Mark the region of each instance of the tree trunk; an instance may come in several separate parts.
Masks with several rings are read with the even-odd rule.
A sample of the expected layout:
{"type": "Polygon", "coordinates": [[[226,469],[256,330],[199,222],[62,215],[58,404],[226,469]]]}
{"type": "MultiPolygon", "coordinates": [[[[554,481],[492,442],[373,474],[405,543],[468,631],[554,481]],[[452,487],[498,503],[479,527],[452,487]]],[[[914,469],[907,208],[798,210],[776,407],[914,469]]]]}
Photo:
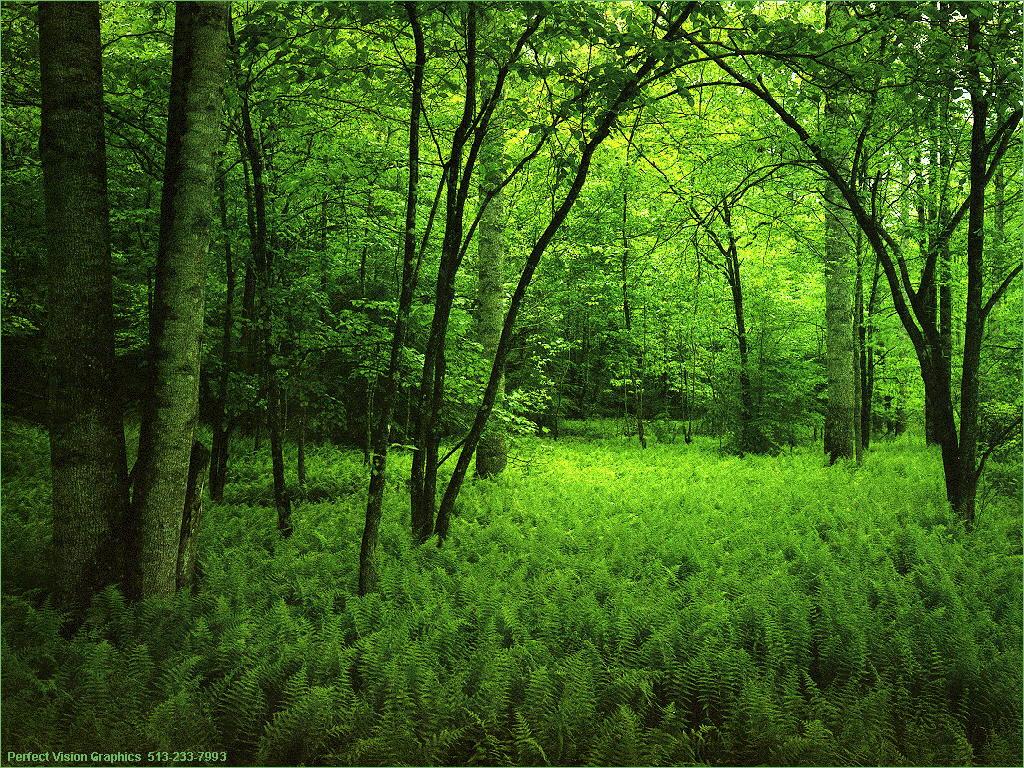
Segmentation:
{"type": "Polygon", "coordinates": [[[137,587],[142,597],[173,594],[177,585],[177,555],[194,432],[197,419],[206,256],[210,243],[226,56],[226,5],[222,3],[181,3],[176,6],[171,85],[152,336],[149,393],[144,403],[132,510],[138,529],[137,587]]]}
{"type": "Polygon", "coordinates": [[[839,206],[838,195],[830,186],[826,191],[825,230],[826,366],[828,399],[825,416],[824,447],[830,463],[855,457],[855,412],[857,399],[855,393],[853,313],[851,305],[852,289],[850,275],[851,239],[848,224],[852,224],[839,206]]]}
{"type": "MultiPolygon", "coordinates": [[[[853,293],[850,272],[853,221],[840,205],[842,201],[838,192],[830,184],[825,190],[825,265],[827,402],[824,430],[824,449],[830,464],[855,457],[855,426],[857,398],[855,393],[853,308],[851,302],[853,293]]],[[[838,138],[841,128],[836,96],[826,93],[824,111],[828,130],[838,138]]],[[[836,6],[835,2],[827,2],[825,8],[825,27],[829,28],[836,6]]]]}
{"type": "Polygon", "coordinates": [[[201,520],[203,489],[206,470],[211,458],[211,454],[200,441],[194,441],[191,450],[179,543],[176,572],[177,576],[176,588],[194,590],[195,585],[194,581],[197,569],[197,534],[201,520]]]}
{"type": "Polygon", "coordinates": [[[300,398],[298,419],[297,458],[297,481],[300,486],[304,485],[306,481],[306,455],[305,451],[306,443],[306,404],[304,399],[300,398]]]}
{"type": "Polygon", "coordinates": [[[226,286],[221,345],[221,364],[212,422],[212,438],[209,467],[209,484],[211,499],[217,502],[222,501],[226,477],[231,429],[227,415],[227,404],[233,355],[232,344],[233,318],[236,272],[233,262],[231,242],[227,213],[225,172],[222,165],[218,178],[218,188],[221,228],[224,239],[226,286]]]}
{"type": "MultiPolygon", "coordinates": [[[[554,211],[548,224],[530,250],[507,310],[489,380],[472,426],[464,441],[456,464],[441,501],[436,529],[440,544],[446,538],[454,505],[470,463],[493,407],[502,370],[511,345],[514,326],[527,290],[542,256],[551,240],[560,228],[577,199],[589,172],[594,153],[610,132],[613,124],[623,109],[636,97],[645,78],[655,69],[659,60],[654,56],[649,56],[623,84],[613,100],[600,117],[590,139],[582,147],[580,158],[572,183],[561,203],[554,211]]],[[[662,40],[667,41],[675,38],[697,3],[690,3],[669,22],[662,40]]]]}
{"type": "Polygon", "coordinates": [[[466,90],[461,121],[454,131],[446,181],[445,226],[437,282],[435,307],[425,354],[421,382],[421,403],[411,477],[412,526],[415,540],[424,542],[436,528],[435,519],[437,477],[440,438],[438,427],[444,396],[444,383],[446,371],[446,336],[455,293],[455,281],[461,258],[465,197],[459,179],[463,164],[465,146],[469,138],[475,110],[476,92],[476,30],[477,6],[470,3],[465,12],[466,62],[466,90]]]}
{"type": "MultiPolygon", "coordinates": [[[[253,344],[258,346],[262,355],[262,372],[266,404],[265,413],[272,461],[273,492],[278,528],[283,538],[292,534],[290,499],[286,488],[281,423],[281,398],[280,385],[273,361],[274,352],[272,292],[273,262],[268,242],[266,192],[262,148],[257,145],[253,125],[248,91],[244,86],[241,90],[242,145],[252,176],[252,219],[250,226],[255,277],[254,301],[259,324],[253,344]]],[[[228,16],[231,45],[235,47],[234,35],[228,16]]],[[[255,440],[259,439],[258,424],[255,440]]]]}
{"type": "MultiPolygon", "coordinates": [[[[495,123],[481,148],[481,165],[480,196],[482,201],[491,192],[490,203],[483,212],[479,226],[478,275],[478,302],[477,333],[485,360],[494,360],[504,314],[503,273],[504,269],[503,204],[499,186],[503,178],[503,154],[504,132],[495,123]]],[[[492,422],[481,438],[476,455],[476,475],[484,478],[499,475],[507,465],[507,447],[502,425],[492,422]]],[[[500,404],[504,388],[502,376],[495,402],[500,404]]]]}
{"type": "MultiPolygon", "coordinates": [[[[627,423],[629,415],[628,402],[629,385],[634,385],[634,408],[637,425],[638,440],[642,449],[647,447],[644,425],[642,389],[643,383],[636,364],[632,334],[632,309],[629,297],[628,273],[630,246],[627,228],[628,204],[628,193],[623,185],[622,232],[621,282],[622,290],[622,301],[627,362],[627,375],[624,387],[624,406],[627,423]]],[[[625,177],[622,182],[625,186],[625,177]]]]}
{"type": "Polygon", "coordinates": [[[976,12],[967,9],[968,27],[967,46],[972,55],[968,69],[972,114],[967,241],[967,275],[966,308],[960,402],[959,462],[956,495],[949,500],[968,526],[973,525],[978,474],[976,468],[977,460],[979,389],[979,374],[986,310],[983,306],[985,190],[987,184],[988,144],[986,133],[988,105],[979,71],[978,57],[981,21],[976,12]]]}
{"type": "Polygon", "coordinates": [[[855,457],[858,464],[863,462],[864,443],[862,432],[862,412],[863,378],[865,363],[863,356],[863,326],[864,304],[862,268],[861,254],[858,249],[856,256],[856,268],[854,298],[854,333],[852,346],[854,375],[853,387],[854,397],[854,406],[853,413],[855,457]]]}
{"type": "Polygon", "coordinates": [[[40,3],[39,18],[42,104],[40,145],[44,187],[48,268],[47,333],[55,586],[57,600],[77,613],[86,607],[94,593],[119,579],[122,554],[115,541],[122,536],[128,500],[126,452],[115,365],[109,221],[103,117],[99,5],[93,3],[40,3]]]}
{"type": "Polygon", "coordinates": [[[424,38],[415,2],[406,2],[405,9],[413,31],[415,49],[410,110],[408,154],[408,183],[406,200],[402,279],[388,366],[382,383],[377,423],[373,438],[373,451],[364,528],[361,541],[359,564],[358,595],[364,595],[376,588],[377,577],[374,555],[376,549],[386,477],[386,464],[392,426],[391,422],[398,391],[401,358],[416,279],[416,216],[418,200],[419,168],[419,139],[423,81],[426,58],[424,38]]]}
{"type": "Polygon", "coordinates": [[[860,432],[861,442],[864,452],[870,447],[873,415],[874,359],[874,350],[871,334],[877,297],[878,282],[880,277],[879,262],[875,258],[871,286],[866,307],[863,301],[863,289],[861,289],[861,295],[858,331],[858,341],[860,348],[860,357],[862,364],[860,372],[860,432]]]}
{"type": "Polygon", "coordinates": [[[753,423],[754,413],[754,404],[749,369],[749,354],[740,266],[736,241],[731,232],[730,214],[727,207],[724,212],[725,222],[730,232],[725,257],[726,273],[731,292],[737,332],[737,345],[739,360],[739,372],[738,376],[740,407],[738,438],[738,449],[741,456],[748,451],[759,452],[763,450],[764,446],[755,431],[753,423]]]}

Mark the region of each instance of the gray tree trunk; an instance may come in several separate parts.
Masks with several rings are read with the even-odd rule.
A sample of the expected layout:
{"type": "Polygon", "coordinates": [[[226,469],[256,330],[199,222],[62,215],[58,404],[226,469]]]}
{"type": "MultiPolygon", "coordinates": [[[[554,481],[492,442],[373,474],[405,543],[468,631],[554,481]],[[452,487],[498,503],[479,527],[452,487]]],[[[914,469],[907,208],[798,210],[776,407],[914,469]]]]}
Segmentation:
{"type": "Polygon", "coordinates": [[[142,596],[173,594],[177,586],[177,564],[191,453],[197,418],[206,255],[211,242],[215,180],[227,52],[227,6],[223,3],[188,3],[176,4],[170,100],[151,347],[150,393],[144,406],[133,504],[138,533],[138,590],[142,596]]]}
{"type": "Polygon", "coordinates": [[[125,444],[115,368],[110,247],[103,113],[99,6],[93,3],[44,3],[39,9],[42,108],[41,143],[48,262],[47,341],[49,360],[49,406],[56,599],[75,610],[84,608],[97,590],[121,577],[121,551],[113,542],[124,526],[128,497],[125,444]]]}
{"type": "MultiPolygon", "coordinates": [[[[825,267],[827,404],[824,423],[824,450],[831,464],[838,460],[854,458],[857,439],[855,424],[858,416],[857,380],[853,315],[853,283],[851,277],[851,264],[853,260],[853,235],[855,224],[838,190],[830,183],[825,191],[825,267]]],[[[827,128],[837,140],[840,132],[839,105],[832,94],[826,94],[824,111],[827,128]]],[[[837,9],[835,2],[827,2],[825,10],[825,25],[827,30],[837,9]]]]}

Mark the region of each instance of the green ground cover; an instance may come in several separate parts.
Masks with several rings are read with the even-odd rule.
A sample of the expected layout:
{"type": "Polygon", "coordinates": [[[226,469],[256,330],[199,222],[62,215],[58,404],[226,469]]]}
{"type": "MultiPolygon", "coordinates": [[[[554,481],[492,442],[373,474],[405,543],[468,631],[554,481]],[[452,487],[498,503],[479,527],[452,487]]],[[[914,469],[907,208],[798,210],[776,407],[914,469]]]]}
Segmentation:
{"type": "Polygon", "coordinates": [[[207,505],[200,545],[203,574],[197,594],[128,606],[114,589],[96,599],[85,626],[66,642],[59,637],[60,618],[44,597],[51,569],[37,542],[49,540],[45,434],[8,419],[4,431],[3,514],[3,743],[8,750],[225,750],[236,764],[662,764],[699,762],[741,764],[1021,764],[1021,522],[1019,504],[1007,490],[987,489],[974,532],[965,533],[944,502],[939,461],[913,437],[877,444],[861,467],[825,467],[817,449],[743,459],[719,454],[713,441],[653,445],[644,452],[619,437],[521,441],[518,461],[503,478],[468,485],[445,548],[409,543],[403,457],[396,457],[382,531],[380,593],[357,599],[354,584],[367,476],[359,453],[324,447],[310,449],[307,488],[296,489],[295,536],[283,541],[275,531],[268,458],[237,445],[223,505],[207,505]]]}

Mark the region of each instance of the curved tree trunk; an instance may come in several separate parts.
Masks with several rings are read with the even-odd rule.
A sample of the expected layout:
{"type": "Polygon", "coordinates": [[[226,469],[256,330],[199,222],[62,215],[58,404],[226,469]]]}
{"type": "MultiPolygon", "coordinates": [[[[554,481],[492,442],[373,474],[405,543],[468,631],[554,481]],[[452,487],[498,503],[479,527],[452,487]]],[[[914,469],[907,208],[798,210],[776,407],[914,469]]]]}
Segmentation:
{"type": "Polygon", "coordinates": [[[125,443],[115,368],[110,245],[103,115],[99,4],[44,2],[39,9],[42,106],[40,143],[44,186],[48,267],[47,340],[49,363],[49,413],[56,593],[58,601],[76,611],[85,607],[96,591],[120,578],[121,551],[113,542],[122,533],[128,501],[125,443]]]}
{"type": "Polygon", "coordinates": [[[149,394],[144,404],[132,511],[138,535],[137,589],[142,596],[173,594],[177,586],[177,563],[192,444],[197,420],[206,255],[210,245],[227,45],[227,6],[223,3],[186,3],[176,5],[171,84],[153,321],[151,325],[149,394]]]}

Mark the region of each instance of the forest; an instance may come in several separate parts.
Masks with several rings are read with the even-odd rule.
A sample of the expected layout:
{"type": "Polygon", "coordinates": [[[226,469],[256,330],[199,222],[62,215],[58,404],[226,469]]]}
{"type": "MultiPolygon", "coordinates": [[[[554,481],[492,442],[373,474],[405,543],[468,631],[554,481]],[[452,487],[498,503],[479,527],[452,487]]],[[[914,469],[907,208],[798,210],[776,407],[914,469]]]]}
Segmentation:
{"type": "Polygon", "coordinates": [[[391,2],[5,2],[0,9],[2,196],[2,765],[1022,765],[1022,603],[1022,236],[1022,4],[1008,1],[706,0],[391,2]]]}

